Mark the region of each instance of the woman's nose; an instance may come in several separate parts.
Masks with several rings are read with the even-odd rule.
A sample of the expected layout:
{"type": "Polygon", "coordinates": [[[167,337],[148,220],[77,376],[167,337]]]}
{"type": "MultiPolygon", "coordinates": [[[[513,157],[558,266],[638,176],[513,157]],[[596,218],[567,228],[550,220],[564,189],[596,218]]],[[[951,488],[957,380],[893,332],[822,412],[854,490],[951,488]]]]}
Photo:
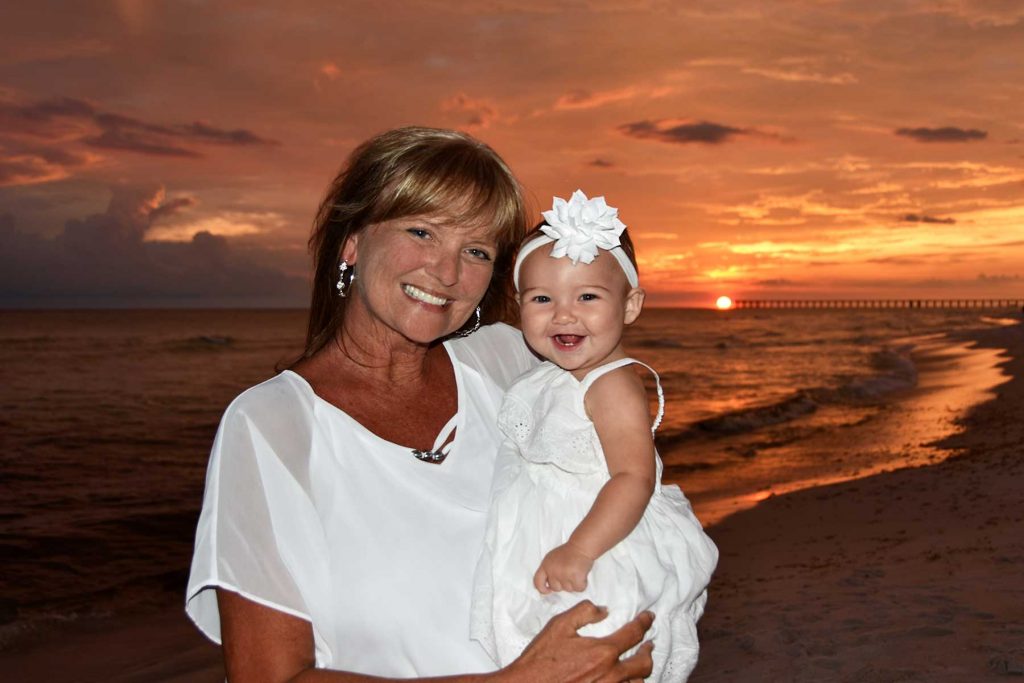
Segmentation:
{"type": "Polygon", "coordinates": [[[448,286],[452,286],[458,283],[460,275],[460,271],[461,261],[458,254],[438,253],[428,268],[428,272],[434,277],[443,285],[448,286]]]}

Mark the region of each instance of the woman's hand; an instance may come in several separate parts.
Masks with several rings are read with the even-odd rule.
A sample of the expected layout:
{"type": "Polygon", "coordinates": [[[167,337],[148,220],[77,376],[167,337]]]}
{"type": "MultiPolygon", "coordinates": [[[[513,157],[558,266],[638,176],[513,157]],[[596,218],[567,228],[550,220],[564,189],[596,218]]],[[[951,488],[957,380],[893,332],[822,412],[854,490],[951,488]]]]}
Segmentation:
{"type": "Polygon", "coordinates": [[[556,591],[566,591],[581,592],[587,588],[587,577],[595,560],[572,545],[567,543],[552,549],[544,558],[534,577],[534,585],[541,594],[546,594],[556,591]]]}
{"type": "Polygon", "coordinates": [[[583,626],[603,620],[607,615],[607,610],[585,600],[568,610],[552,618],[544,628],[517,659],[497,676],[495,680],[508,681],[528,681],[532,683],[617,683],[644,678],[651,673],[653,662],[651,656],[653,644],[647,641],[633,655],[620,660],[623,653],[640,643],[653,622],[654,614],[645,611],[610,635],[600,638],[581,636],[576,632],[583,626]]]}

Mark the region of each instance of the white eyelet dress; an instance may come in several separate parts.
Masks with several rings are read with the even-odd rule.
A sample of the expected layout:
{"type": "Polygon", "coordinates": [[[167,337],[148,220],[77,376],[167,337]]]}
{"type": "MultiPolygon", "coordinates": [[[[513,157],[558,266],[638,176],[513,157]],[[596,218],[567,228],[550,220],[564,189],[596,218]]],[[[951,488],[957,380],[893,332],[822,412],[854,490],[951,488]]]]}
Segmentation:
{"type": "MultiPolygon", "coordinates": [[[[640,522],[630,535],[596,560],[588,578],[588,587],[583,593],[561,592],[542,595],[533,587],[533,577],[546,553],[565,542],[591,508],[598,493],[610,477],[598,435],[584,408],[584,396],[594,381],[607,372],[634,363],[650,369],[657,381],[659,408],[655,429],[662,416],[663,396],[657,374],[643,363],[627,357],[592,370],[582,381],[549,362],[519,378],[506,395],[497,419],[505,439],[498,456],[484,547],[475,578],[471,631],[498,664],[505,665],[514,660],[551,617],[586,599],[610,609],[606,620],[582,628],[581,635],[603,636],[611,633],[645,609],[653,610],[657,620],[648,635],[654,642],[654,671],[647,681],[684,681],[696,664],[698,653],[696,625],[706,603],[706,588],[718,559],[717,549],[692,512],[691,506],[677,486],[657,486],[640,522]]],[[[657,477],[660,482],[663,465],[656,454],[657,477]]]]}

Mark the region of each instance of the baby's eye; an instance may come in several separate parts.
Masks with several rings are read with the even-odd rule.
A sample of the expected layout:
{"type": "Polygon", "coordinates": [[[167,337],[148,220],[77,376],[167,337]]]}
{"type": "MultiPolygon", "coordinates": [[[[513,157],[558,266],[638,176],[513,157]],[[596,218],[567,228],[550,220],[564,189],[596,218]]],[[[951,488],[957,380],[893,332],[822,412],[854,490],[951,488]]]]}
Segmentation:
{"type": "Polygon", "coordinates": [[[549,296],[545,295],[536,295],[530,299],[536,303],[547,303],[551,300],[549,296]]]}
{"type": "Polygon", "coordinates": [[[490,261],[491,257],[489,253],[483,249],[477,248],[471,248],[466,251],[474,257],[483,261],[490,261]]]}
{"type": "Polygon", "coordinates": [[[600,297],[594,293],[585,293],[579,296],[581,301],[591,301],[596,300],[600,297]]]}

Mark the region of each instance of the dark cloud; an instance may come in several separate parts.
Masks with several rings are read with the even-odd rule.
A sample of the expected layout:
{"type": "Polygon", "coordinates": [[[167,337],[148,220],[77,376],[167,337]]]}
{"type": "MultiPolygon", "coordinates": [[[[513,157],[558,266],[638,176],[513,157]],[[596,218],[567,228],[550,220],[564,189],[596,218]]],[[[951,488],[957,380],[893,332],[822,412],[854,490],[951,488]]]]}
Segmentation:
{"type": "Polygon", "coordinates": [[[21,133],[44,139],[55,139],[66,135],[68,121],[91,120],[97,113],[94,107],[87,102],[69,98],[56,98],[36,103],[21,105],[0,101],[0,128],[6,133],[21,133]]]}
{"type": "Polygon", "coordinates": [[[129,130],[115,128],[104,131],[101,135],[82,139],[84,143],[97,148],[122,151],[126,151],[154,156],[162,156],[192,158],[203,158],[201,153],[182,147],[160,142],[158,138],[144,136],[129,130]]]}
{"type": "Polygon", "coordinates": [[[934,128],[921,127],[917,128],[900,128],[893,132],[897,135],[908,137],[917,141],[926,143],[945,142],[968,142],[987,138],[988,132],[975,129],[966,129],[954,127],[946,127],[934,128]]]}
{"type": "Polygon", "coordinates": [[[441,103],[442,112],[460,114],[464,117],[463,124],[471,129],[488,127],[499,118],[499,113],[495,104],[487,100],[470,97],[464,93],[459,93],[441,103]]]}
{"type": "Polygon", "coordinates": [[[758,286],[771,287],[797,287],[804,286],[804,284],[791,279],[781,278],[772,278],[770,279],[764,279],[755,281],[753,284],[758,286]]]}
{"type": "Polygon", "coordinates": [[[741,136],[767,138],[779,141],[790,141],[781,136],[751,128],[740,128],[707,121],[666,125],[664,121],[652,120],[643,120],[618,126],[617,130],[625,135],[640,139],[651,139],[672,144],[688,144],[695,143],[715,145],[725,143],[741,136]]]}
{"type": "Polygon", "coordinates": [[[112,113],[104,113],[98,112],[92,115],[93,120],[104,130],[118,129],[131,130],[159,135],[172,136],[176,135],[176,130],[171,127],[150,123],[134,118],[112,113]]]}
{"type": "Polygon", "coordinates": [[[595,158],[587,163],[588,166],[599,168],[613,168],[616,164],[609,160],[602,158],[595,158]]]}
{"type": "MultiPolygon", "coordinates": [[[[245,129],[221,129],[201,120],[186,124],[159,124],[112,112],[102,111],[89,102],[72,98],[56,98],[30,104],[16,104],[0,101],[0,128],[4,138],[22,140],[28,138],[55,143],[65,150],[69,143],[81,143],[94,148],[128,152],[152,156],[187,158],[202,158],[202,153],[193,147],[204,145],[253,146],[270,146],[280,144],[245,129]]],[[[25,177],[25,172],[17,171],[16,177],[25,177]]],[[[45,174],[35,173],[36,176],[45,178],[45,174]]]]}
{"type": "Polygon", "coordinates": [[[280,144],[275,141],[260,137],[250,131],[243,129],[226,130],[217,128],[201,121],[182,126],[182,131],[197,141],[228,145],[273,145],[280,144]]]}
{"type": "Polygon", "coordinates": [[[932,216],[923,214],[906,214],[900,217],[900,220],[904,222],[922,223],[935,224],[956,224],[956,220],[950,217],[942,218],[932,216]]]}
{"type": "Polygon", "coordinates": [[[980,281],[990,283],[1006,283],[1010,282],[1017,283],[1024,279],[1021,275],[989,275],[981,272],[976,278],[980,281]]]}
{"type": "Polygon", "coordinates": [[[926,264],[930,262],[929,258],[925,256],[891,256],[889,257],[882,257],[866,259],[865,262],[874,264],[897,265],[915,265],[926,264]]]}
{"type": "Polygon", "coordinates": [[[195,206],[197,202],[193,197],[184,196],[165,201],[159,205],[149,213],[150,222],[154,222],[161,218],[172,215],[183,209],[195,206]]]}
{"type": "Polygon", "coordinates": [[[655,139],[663,142],[683,144],[693,143],[714,144],[720,144],[728,141],[734,137],[749,134],[746,130],[705,121],[680,124],[662,128],[658,121],[646,120],[620,125],[617,129],[625,135],[641,139],[655,139]]]}
{"type": "Polygon", "coordinates": [[[307,285],[303,278],[290,276],[272,267],[258,265],[238,252],[226,238],[201,231],[188,242],[145,241],[145,236],[156,221],[196,204],[188,196],[164,200],[162,189],[155,186],[117,186],[106,211],[66,222],[62,231],[53,240],[17,230],[13,215],[0,215],[0,304],[9,306],[88,305],[116,305],[120,302],[160,304],[197,302],[247,305],[251,303],[272,302],[276,305],[303,305],[307,297],[307,285]]]}
{"type": "Polygon", "coordinates": [[[87,165],[91,159],[87,156],[59,146],[49,146],[42,144],[27,144],[17,141],[8,141],[0,147],[0,187],[37,183],[66,177],[73,171],[87,165]]]}

